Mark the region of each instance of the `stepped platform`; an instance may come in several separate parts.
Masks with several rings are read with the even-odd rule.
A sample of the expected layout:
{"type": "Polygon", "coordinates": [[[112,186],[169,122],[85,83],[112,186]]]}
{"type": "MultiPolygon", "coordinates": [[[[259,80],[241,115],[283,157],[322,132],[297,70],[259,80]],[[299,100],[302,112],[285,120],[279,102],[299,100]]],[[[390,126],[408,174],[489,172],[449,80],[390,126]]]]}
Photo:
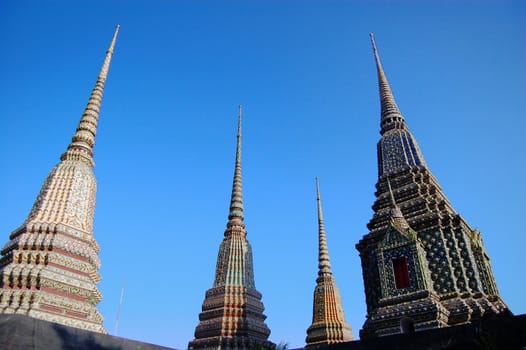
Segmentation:
{"type": "MultiPolygon", "coordinates": [[[[495,349],[518,350],[526,349],[526,314],[516,316],[504,316],[485,319],[473,324],[421,331],[408,334],[403,334],[316,347],[316,350],[444,350],[480,350],[495,349]]],[[[0,318],[0,349],[5,350],[176,350],[171,348],[79,329],[65,326],[21,315],[3,314],[0,318]]]]}

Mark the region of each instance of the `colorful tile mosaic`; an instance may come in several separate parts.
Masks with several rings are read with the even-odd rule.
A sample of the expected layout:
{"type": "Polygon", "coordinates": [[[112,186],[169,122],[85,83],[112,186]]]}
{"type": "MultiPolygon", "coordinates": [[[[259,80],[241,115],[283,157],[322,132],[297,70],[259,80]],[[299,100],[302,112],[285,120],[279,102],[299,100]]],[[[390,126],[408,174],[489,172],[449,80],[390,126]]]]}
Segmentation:
{"type": "Polygon", "coordinates": [[[243,203],[241,161],[241,134],[242,106],[239,110],[236,156],[234,176],[228,221],[223,240],[220,246],[217,261],[214,285],[206,293],[199,319],[200,321],[195,330],[195,339],[189,343],[188,348],[213,350],[218,349],[272,349],[275,345],[267,340],[270,334],[270,330],[264,322],[266,317],[263,313],[264,307],[261,301],[262,295],[255,288],[251,247],[246,237],[247,233],[245,228],[243,203]]]}
{"type": "Polygon", "coordinates": [[[318,218],[319,254],[318,258],[319,268],[314,295],[312,323],[307,331],[306,343],[307,343],[306,349],[313,348],[319,345],[330,344],[350,341],[354,339],[351,331],[351,327],[346,322],[345,318],[339,290],[335,282],[332,272],[326,238],[325,228],[322,210],[318,178],[316,178],[318,218]]]}
{"type": "Polygon", "coordinates": [[[466,323],[488,315],[507,314],[509,310],[499,295],[491,268],[490,259],[483,246],[480,233],[470,227],[460,215],[454,210],[427,166],[415,139],[409,130],[399,110],[382,67],[374,39],[371,35],[378,75],[381,107],[381,138],[378,144],[378,179],[373,219],[368,224],[369,233],[364,236],[357,245],[361,259],[368,315],[360,335],[364,338],[400,333],[404,331],[444,327],[466,323]]]}
{"type": "Polygon", "coordinates": [[[0,266],[0,313],[24,314],[40,319],[87,330],[105,333],[102,323],[103,319],[96,308],[102,297],[96,285],[100,280],[98,273],[100,262],[98,257],[99,247],[93,236],[93,227],[96,191],[96,180],[92,170],[94,166],[93,149],[104,88],[119,29],[117,26],[96,83],[72,140],[58,165],[52,169],[44,183],[29,215],[25,222],[9,236],[9,240],[1,251],[0,266]]]}

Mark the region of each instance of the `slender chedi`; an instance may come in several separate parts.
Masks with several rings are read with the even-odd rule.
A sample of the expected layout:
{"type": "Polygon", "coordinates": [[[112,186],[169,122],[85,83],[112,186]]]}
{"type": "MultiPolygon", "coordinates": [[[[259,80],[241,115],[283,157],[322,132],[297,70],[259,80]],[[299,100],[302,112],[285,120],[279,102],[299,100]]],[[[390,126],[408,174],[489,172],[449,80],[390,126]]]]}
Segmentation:
{"type": "Polygon", "coordinates": [[[374,214],[368,225],[369,232],[356,244],[361,257],[367,308],[367,318],[360,335],[365,338],[416,330],[452,326],[471,322],[488,315],[509,314],[509,310],[500,297],[492,271],[490,261],[479,232],[471,228],[468,224],[452,207],[437,181],[428,168],[414,136],[410,132],[396,103],[379,58],[372,33],[371,38],[378,74],[381,109],[381,138],[378,144],[378,181],[376,185],[376,200],[373,206],[374,214]]]}
{"type": "Polygon", "coordinates": [[[119,29],[117,25],[96,83],[72,140],[58,165],[53,168],[46,179],[28,217],[23,224],[10,235],[8,243],[1,249],[0,270],[0,313],[25,314],[36,318],[78,328],[105,333],[102,323],[103,319],[95,307],[103,299],[96,285],[100,280],[98,273],[100,262],[98,255],[99,247],[93,236],[93,226],[96,190],[96,182],[93,172],[93,149],[104,88],[119,29]]]}
{"type": "Polygon", "coordinates": [[[207,291],[199,317],[200,321],[195,331],[195,339],[189,343],[189,349],[249,349],[272,348],[273,344],[267,340],[270,334],[270,330],[264,322],[266,318],[261,300],[262,296],[255,288],[251,247],[246,238],[247,233],[245,229],[242,188],[241,159],[241,133],[242,107],[239,105],[239,113],[234,178],[227,226],[219,250],[213,287],[207,291]]]}
{"type": "Polygon", "coordinates": [[[354,338],[351,332],[351,327],[347,324],[345,319],[339,290],[336,285],[335,280],[332,273],[326,237],[324,222],[321,203],[318,178],[316,176],[317,199],[319,235],[318,276],[316,280],[316,287],[314,293],[312,325],[308,328],[306,340],[307,349],[320,345],[351,341],[354,338]]]}

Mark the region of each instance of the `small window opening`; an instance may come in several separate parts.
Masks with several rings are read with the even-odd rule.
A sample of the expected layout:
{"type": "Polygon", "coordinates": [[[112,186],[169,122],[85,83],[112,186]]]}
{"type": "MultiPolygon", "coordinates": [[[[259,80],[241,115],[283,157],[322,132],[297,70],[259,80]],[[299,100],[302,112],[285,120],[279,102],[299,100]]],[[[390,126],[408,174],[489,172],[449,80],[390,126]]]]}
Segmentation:
{"type": "Polygon", "coordinates": [[[405,317],[400,320],[400,329],[403,334],[411,334],[415,332],[415,323],[413,319],[408,317],[405,317]]]}
{"type": "Polygon", "coordinates": [[[406,257],[400,257],[392,260],[396,288],[399,289],[406,288],[410,286],[410,281],[408,267],[406,257]]]}

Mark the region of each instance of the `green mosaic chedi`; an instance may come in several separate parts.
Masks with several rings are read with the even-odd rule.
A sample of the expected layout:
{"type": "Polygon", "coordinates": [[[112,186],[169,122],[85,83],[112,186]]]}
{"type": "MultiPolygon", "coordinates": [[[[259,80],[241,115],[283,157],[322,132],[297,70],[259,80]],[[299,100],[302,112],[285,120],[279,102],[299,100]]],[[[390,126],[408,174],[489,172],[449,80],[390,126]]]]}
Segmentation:
{"type": "Polygon", "coordinates": [[[367,307],[367,318],[360,335],[365,338],[398,333],[405,331],[443,327],[468,323],[486,316],[510,312],[500,297],[492,271],[489,257],[483,245],[480,233],[472,228],[452,207],[426,163],[416,140],[409,130],[393,96],[378,55],[374,39],[371,35],[378,76],[381,107],[381,138],[378,143],[378,180],[375,193],[374,214],[368,225],[369,233],[364,236],[357,245],[361,259],[367,307]]]}
{"type": "Polygon", "coordinates": [[[273,348],[274,344],[267,340],[271,331],[265,323],[264,307],[262,301],[262,294],[256,291],[253,270],[252,249],[246,237],[247,233],[244,222],[241,161],[241,131],[242,109],[240,105],[238,122],[237,145],[234,175],[228,220],[222,243],[220,244],[213,287],[207,291],[202,306],[202,311],[199,315],[199,323],[195,330],[195,339],[189,343],[188,349],[197,349],[216,350],[223,349],[246,349],[273,348]]]}

